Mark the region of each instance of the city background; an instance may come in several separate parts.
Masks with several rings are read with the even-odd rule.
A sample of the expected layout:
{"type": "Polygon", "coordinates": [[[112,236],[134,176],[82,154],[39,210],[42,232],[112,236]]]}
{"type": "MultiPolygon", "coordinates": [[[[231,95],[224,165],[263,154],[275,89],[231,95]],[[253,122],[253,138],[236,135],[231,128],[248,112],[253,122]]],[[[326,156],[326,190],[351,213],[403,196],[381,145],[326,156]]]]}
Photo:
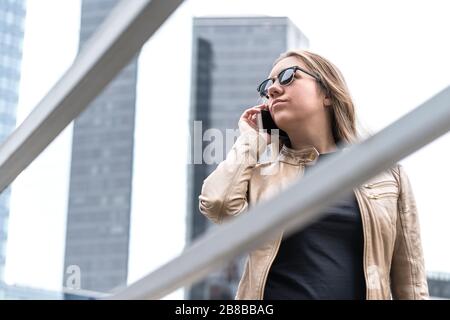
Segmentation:
{"type": "MultiPolygon", "coordinates": [[[[450,83],[450,45],[444,40],[450,29],[445,13],[448,6],[445,1],[379,1],[375,2],[289,1],[215,1],[191,0],[185,2],[147,43],[139,54],[75,122],[66,129],[1,195],[0,272],[4,297],[36,297],[57,298],[68,278],[67,268],[77,264],[81,270],[81,289],[103,293],[135,281],[177,255],[194,239],[207,230],[209,223],[197,211],[197,198],[202,180],[215,166],[188,165],[188,156],[193,151],[189,137],[194,119],[203,121],[203,128],[235,128],[241,111],[259,102],[255,87],[269,73],[273,59],[288,48],[307,48],[327,57],[341,69],[347,81],[356,104],[360,127],[364,131],[375,133],[411,110],[450,83]]],[[[79,49],[118,0],[42,0],[34,1],[0,0],[0,39],[1,139],[5,138],[29,113],[72,63],[79,49]]],[[[445,253],[445,244],[449,242],[448,233],[450,207],[444,194],[449,175],[445,165],[450,161],[448,134],[402,161],[412,181],[419,209],[425,258],[433,296],[450,297],[449,283],[450,259],[445,253]]],[[[167,298],[232,299],[243,264],[238,260],[191,288],[174,292],[167,298]]]]}

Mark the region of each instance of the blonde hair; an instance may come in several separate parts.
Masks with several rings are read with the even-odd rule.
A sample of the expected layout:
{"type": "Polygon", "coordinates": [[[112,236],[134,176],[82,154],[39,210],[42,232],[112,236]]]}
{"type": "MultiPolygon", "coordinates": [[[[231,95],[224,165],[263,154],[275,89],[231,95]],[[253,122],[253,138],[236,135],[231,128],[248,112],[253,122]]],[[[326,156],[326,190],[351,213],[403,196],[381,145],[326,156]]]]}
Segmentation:
{"type": "Polygon", "coordinates": [[[355,107],[348,88],[343,76],[339,69],[331,62],[318,54],[305,50],[293,50],[283,53],[274,63],[274,65],[286,58],[291,57],[295,57],[301,60],[312,73],[318,77],[322,92],[331,99],[331,106],[330,110],[332,131],[334,139],[336,144],[350,144],[359,142],[360,138],[357,131],[356,120],[355,107]]]}

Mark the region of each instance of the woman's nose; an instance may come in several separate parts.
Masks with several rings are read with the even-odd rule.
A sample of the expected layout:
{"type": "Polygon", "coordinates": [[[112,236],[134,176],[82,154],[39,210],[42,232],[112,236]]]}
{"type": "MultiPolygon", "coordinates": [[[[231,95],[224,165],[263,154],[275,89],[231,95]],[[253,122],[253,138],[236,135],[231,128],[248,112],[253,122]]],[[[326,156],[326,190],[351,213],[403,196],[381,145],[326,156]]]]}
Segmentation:
{"type": "Polygon", "coordinates": [[[270,98],[276,97],[280,95],[281,94],[283,89],[282,88],[279,84],[277,80],[276,82],[269,87],[267,91],[270,98]]]}

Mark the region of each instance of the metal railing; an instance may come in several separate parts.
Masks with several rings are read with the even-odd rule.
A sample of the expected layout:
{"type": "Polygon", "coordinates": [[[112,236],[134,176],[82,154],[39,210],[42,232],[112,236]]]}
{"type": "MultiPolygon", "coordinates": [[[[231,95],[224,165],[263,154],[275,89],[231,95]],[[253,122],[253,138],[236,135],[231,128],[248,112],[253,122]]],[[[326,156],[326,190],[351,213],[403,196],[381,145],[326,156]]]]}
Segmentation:
{"type": "MultiPolygon", "coordinates": [[[[231,259],[256,247],[281,229],[288,234],[303,227],[312,220],[318,218],[322,208],[368,179],[447,132],[450,127],[450,86],[433,98],[363,143],[351,147],[345,152],[328,160],[311,170],[310,174],[270,201],[256,206],[247,213],[223,226],[214,228],[196,241],[178,257],[125,289],[109,297],[115,299],[153,299],[160,298],[176,289],[199,280],[231,259]],[[251,211],[258,211],[258,220],[252,217],[251,211]]],[[[182,0],[122,0],[107,19],[86,44],[72,66],[25,120],[0,147],[0,191],[8,186],[45,148],[68,124],[78,116],[139,50],[145,42],[162,24],[180,4],[182,0]]]]}
{"type": "Polygon", "coordinates": [[[137,53],[146,41],[151,37],[182,2],[182,0],[121,0],[102,24],[85,44],[73,64],[18,128],[14,131],[0,147],[0,192],[4,190],[53,140],[60,132],[84,110],[89,104],[128,63],[137,53]]]}

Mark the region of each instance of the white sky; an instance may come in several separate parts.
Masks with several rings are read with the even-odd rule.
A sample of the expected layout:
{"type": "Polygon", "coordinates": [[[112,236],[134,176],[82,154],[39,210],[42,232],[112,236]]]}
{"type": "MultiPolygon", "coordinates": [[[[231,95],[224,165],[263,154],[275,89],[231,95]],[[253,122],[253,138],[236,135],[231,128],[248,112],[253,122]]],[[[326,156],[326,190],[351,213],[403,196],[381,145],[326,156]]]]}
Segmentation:
{"type": "MultiPolygon", "coordinates": [[[[450,84],[449,2],[444,0],[408,1],[344,1],[190,0],[185,3],[145,46],[140,57],[136,127],[129,275],[129,281],[133,282],[180,253],[183,248],[185,235],[187,137],[190,90],[191,34],[193,16],[214,15],[250,15],[289,16],[310,40],[310,49],[329,58],[341,69],[351,90],[360,120],[366,129],[377,132],[450,84]],[[151,132],[164,131],[165,139],[150,148],[148,143],[151,132]]],[[[56,290],[60,288],[62,279],[72,130],[70,125],[13,183],[6,274],[6,282],[56,290]]],[[[17,123],[22,121],[70,65],[75,57],[78,43],[80,0],[29,0],[28,5],[22,79],[17,123]]],[[[427,271],[450,271],[450,256],[446,253],[446,246],[450,241],[450,205],[444,192],[448,189],[450,154],[450,135],[448,134],[402,161],[413,185],[419,210],[427,271]]],[[[180,290],[170,298],[182,298],[180,290]]]]}

